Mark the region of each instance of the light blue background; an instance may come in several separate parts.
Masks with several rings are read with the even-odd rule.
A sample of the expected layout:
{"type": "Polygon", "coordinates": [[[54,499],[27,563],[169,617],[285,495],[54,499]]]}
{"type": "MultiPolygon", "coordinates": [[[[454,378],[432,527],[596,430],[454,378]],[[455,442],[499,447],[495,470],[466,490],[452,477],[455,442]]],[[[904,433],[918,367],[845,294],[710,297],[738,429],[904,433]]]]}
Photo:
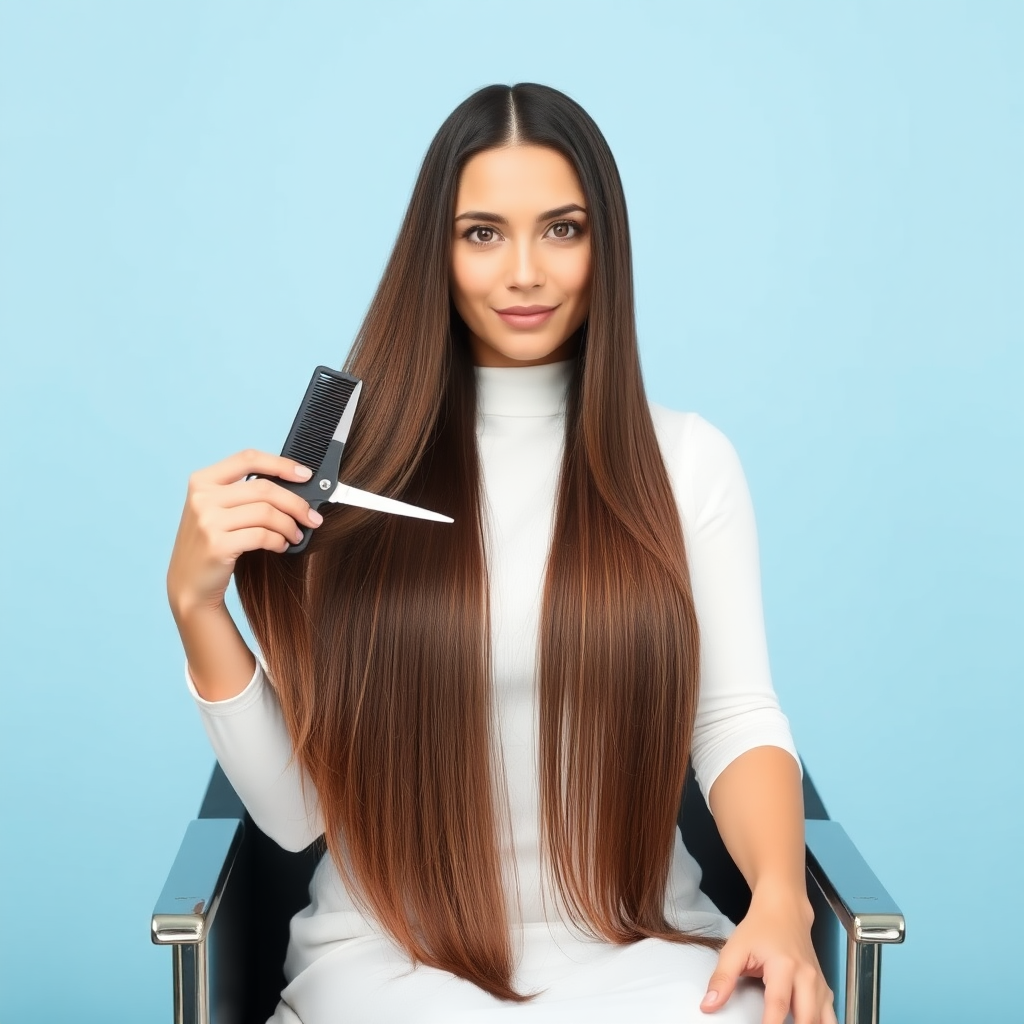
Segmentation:
{"type": "Polygon", "coordinates": [[[248,444],[277,450],[313,364],[340,363],[377,282],[425,146],[445,115],[474,88],[493,81],[542,80],[574,94],[601,124],[620,163],[632,217],[644,368],[655,400],[700,411],[727,432],[742,454],[760,518],[767,620],[776,682],[800,747],[829,804],[908,915],[908,942],[885,953],[883,1019],[908,1024],[1021,1019],[1021,791],[1024,384],[1024,18],[1021,4],[988,2],[486,3],[4,2],[0,5],[0,322],[4,467],[2,600],[0,1020],[130,1024],[170,1020],[169,951],[149,946],[148,915],[213,761],[182,680],[182,658],[164,599],[163,577],[188,472],[248,444]]]}

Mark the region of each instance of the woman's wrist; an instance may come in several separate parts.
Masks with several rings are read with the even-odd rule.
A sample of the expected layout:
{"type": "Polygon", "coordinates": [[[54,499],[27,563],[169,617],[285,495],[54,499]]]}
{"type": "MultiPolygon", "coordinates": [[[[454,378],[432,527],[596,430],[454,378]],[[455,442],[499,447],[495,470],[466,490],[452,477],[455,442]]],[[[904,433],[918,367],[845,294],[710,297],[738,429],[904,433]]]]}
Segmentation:
{"type": "Polygon", "coordinates": [[[180,629],[196,621],[207,621],[221,618],[225,615],[230,615],[227,609],[223,593],[215,597],[200,596],[187,592],[173,591],[168,587],[168,601],[173,618],[180,629]]]}
{"type": "Polygon", "coordinates": [[[805,884],[787,875],[777,876],[768,874],[760,877],[752,890],[751,907],[770,911],[791,913],[797,911],[806,921],[808,925],[813,921],[813,912],[805,884]]]}
{"type": "Polygon", "coordinates": [[[231,698],[241,692],[252,678],[256,662],[225,605],[186,601],[176,602],[172,601],[172,610],[184,649],[192,682],[198,694],[205,700],[215,702],[231,698]]]}

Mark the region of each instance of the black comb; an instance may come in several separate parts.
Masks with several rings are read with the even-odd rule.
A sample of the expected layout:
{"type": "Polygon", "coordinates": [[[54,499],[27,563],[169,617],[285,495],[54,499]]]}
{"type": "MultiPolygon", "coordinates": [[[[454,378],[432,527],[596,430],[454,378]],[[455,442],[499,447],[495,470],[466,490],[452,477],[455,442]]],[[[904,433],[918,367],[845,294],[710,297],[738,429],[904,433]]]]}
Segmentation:
{"type": "MultiPolygon", "coordinates": [[[[282,450],[282,455],[310,468],[314,472],[309,481],[299,483],[273,478],[275,482],[302,497],[315,509],[328,500],[338,483],[341,463],[348,432],[347,428],[337,437],[339,425],[360,382],[359,378],[319,365],[313,373],[282,450]]],[[[287,553],[299,553],[306,548],[314,528],[299,524],[303,535],[302,540],[287,549],[287,553]]]]}

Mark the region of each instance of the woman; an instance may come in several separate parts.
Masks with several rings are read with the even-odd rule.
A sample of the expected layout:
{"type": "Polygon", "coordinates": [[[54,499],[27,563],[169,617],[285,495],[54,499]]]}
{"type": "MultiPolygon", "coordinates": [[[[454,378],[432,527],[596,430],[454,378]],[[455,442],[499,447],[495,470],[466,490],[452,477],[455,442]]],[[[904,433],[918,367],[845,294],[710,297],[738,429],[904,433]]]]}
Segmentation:
{"type": "Polygon", "coordinates": [[[398,240],[346,367],[364,380],[364,397],[346,454],[345,482],[453,515],[452,527],[335,506],[322,517],[273,481],[245,477],[309,478],[309,469],[266,453],[243,452],[194,475],[168,575],[169,596],[188,659],[190,682],[220,762],[259,826],[285,847],[299,850],[323,835],[328,850],[311,883],[311,905],[294,918],[278,1022],[486,1020],[695,1020],[718,1010],[720,1020],[807,1024],[836,1020],[809,939],[798,762],[767,673],[753,519],[742,473],[729,442],[701,419],[649,406],[644,395],[636,343],[626,208],[614,160],[597,127],[575,102],[548,87],[521,85],[481,89],[452,112],[427,151],[398,240]],[[674,822],[690,755],[725,842],[754,892],[749,914],[735,930],[698,890],[699,870],[683,847],[674,822]],[[267,665],[257,664],[224,608],[224,593],[232,571],[267,665]],[[318,528],[303,556],[282,556],[300,524],[318,528]]]}

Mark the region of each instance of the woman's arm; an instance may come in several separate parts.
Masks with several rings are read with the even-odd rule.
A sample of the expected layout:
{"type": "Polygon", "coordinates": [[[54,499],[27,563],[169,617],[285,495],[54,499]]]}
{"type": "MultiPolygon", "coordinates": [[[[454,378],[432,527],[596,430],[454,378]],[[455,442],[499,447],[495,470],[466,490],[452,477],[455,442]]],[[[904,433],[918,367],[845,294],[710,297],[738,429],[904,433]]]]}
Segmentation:
{"type": "Polygon", "coordinates": [[[267,479],[247,479],[256,473],[293,480],[307,480],[313,471],[289,459],[251,450],[237,454],[192,475],[167,574],[168,599],[180,634],[197,692],[207,701],[226,700],[240,693],[254,674],[255,662],[224,604],[225,593],[236,562],[243,552],[262,549],[283,552],[302,535],[298,522],[317,526],[323,520],[303,499],[267,479]]]}
{"type": "Polygon", "coordinates": [[[257,664],[241,693],[226,700],[208,701],[200,696],[189,674],[188,681],[215,754],[227,777],[258,827],[284,849],[298,852],[323,834],[324,828],[316,791],[296,760],[279,702],[262,666],[257,664]]]}
{"type": "Polygon", "coordinates": [[[724,946],[701,1008],[709,1012],[725,1005],[740,975],[762,976],[766,984],[765,1024],[781,1024],[792,1007],[796,1024],[832,1024],[836,1017],[810,941],[811,913],[805,889],[803,816],[800,768],[790,731],[772,686],[763,619],[757,533],[752,504],[741,464],[727,437],[698,417],[688,417],[669,467],[675,467],[675,483],[683,517],[693,597],[700,627],[701,681],[691,752],[695,772],[726,845],[754,892],[750,911],[724,946]]]}
{"type": "Polygon", "coordinates": [[[216,607],[182,608],[172,602],[172,611],[185,653],[191,679],[197,694],[205,700],[213,702],[229,699],[241,693],[252,678],[256,667],[256,659],[246,644],[226,607],[222,604],[216,607]]]}
{"type": "Polygon", "coordinates": [[[315,791],[297,765],[279,702],[263,670],[246,645],[223,601],[236,561],[243,552],[259,549],[282,552],[302,536],[298,523],[317,526],[323,519],[302,499],[268,479],[247,479],[255,473],[287,479],[308,479],[311,471],[289,459],[248,450],[192,475],[167,576],[168,598],[186,655],[188,681],[219,763],[258,826],[285,849],[300,850],[322,834],[323,828],[315,791]]]}
{"type": "Polygon", "coordinates": [[[711,789],[710,806],[723,841],[753,892],[760,890],[792,894],[810,910],[806,895],[803,798],[799,767],[791,755],[779,747],[765,746],[747,751],[731,763],[717,778],[711,789]]]}
{"type": "Polygon", "coordinates": [[[735,760],[718,776],[711,789],[710,802],[722,839],[753,892],[749,911],[722,951],[701,1008],[707,1011],[719,1008],[729,998],[740,976],[762,977],[765,985],[765,1024],[781,1024],[791,1009],[795,1024],[830,1024],[836,1020],[832,1006],[832,994],[823,978],[809,935],[814,916],[806,893],[802,789],[798,764],[786,750],[768,746],[750,749],[735,760]]]}

